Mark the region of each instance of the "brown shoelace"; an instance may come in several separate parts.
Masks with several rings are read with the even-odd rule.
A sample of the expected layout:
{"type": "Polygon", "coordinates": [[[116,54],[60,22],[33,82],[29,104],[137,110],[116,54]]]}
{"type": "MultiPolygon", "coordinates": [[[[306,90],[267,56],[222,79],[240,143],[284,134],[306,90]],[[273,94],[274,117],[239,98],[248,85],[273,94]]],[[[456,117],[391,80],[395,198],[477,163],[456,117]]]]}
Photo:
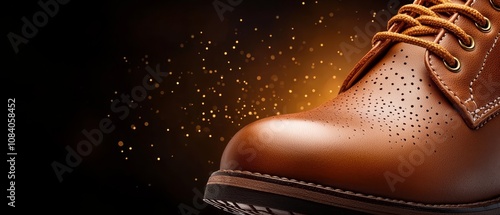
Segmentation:
{"type": "Polygon", "coordinates": [[[447,19],[440,17],[438,14],[448,17],[455,13],[461,14],[475,22],[478,27],[483,29],[490,24],[488,19],[482,15],[479,11],[465,5],[453,3],[449,0],[424,0],[422,4],[429,4],[433,6],[428,7],[416,4],[410,4],[401,7],[397,14],[387,22],[389,27],[395,24],[404,24],[404,29],[401,33],[385,31],[377,33],[373,38],[373,43],[387,39],[393,41],[403,42],[420,46],[425,48],[439,56],[450,67],[456,67],[459,63],[456,59],[450,52],[440,45],[434,42],[425,40],[418,37],[428,35],[437,35],[443,28],[457,37],[464,47],[473,47],[474,40],[461,28],[447,19]]]}

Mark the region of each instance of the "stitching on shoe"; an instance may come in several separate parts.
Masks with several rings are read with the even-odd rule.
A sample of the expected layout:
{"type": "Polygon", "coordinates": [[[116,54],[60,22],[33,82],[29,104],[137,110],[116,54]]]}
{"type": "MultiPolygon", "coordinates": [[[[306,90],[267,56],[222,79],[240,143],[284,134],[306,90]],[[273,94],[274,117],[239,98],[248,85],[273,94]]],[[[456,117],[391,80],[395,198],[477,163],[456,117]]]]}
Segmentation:
{"type": "MultiPolygon", "coordinates": [[[[477,108],[473,111],[469,111],[469,112],[474,118],[474,120],[480,118],[486,114],[492,109],[500,104],[500,96],[492,101],[481,107],[477,108]]],[[[470,98],[465,101],[474,101],[473,94],[473,89],[472,87],[473,85],[482,73],[483,70],[487,60],[489,57],[493,49],[497,44],[498,40],[500,36],[500,33],[498,33],[492,45],[486,54],[486,55],[481,66],[481,68],[475,77],[470,83],[469,86],[470,94],[470,98]]]]}
{"type": "Polygon", "coordinates": [[[418,206],[433,207],[452,207],[450,208],[459,207],[465,207],[479,205],[484,205],[482,204],[498,201],[496,200],[491,200],[479,202],[472,203],[458,204],[429,204],[399,200],[382,197],[349,191],[344,190],[322,185],[289,178],[254,172],[238,170],[218,170],[224,172],[228,172],[246,174],[273,179],[282,180],[289,182],[297,183],[302,185],[311,186],[332,191],[350,195],[353,195],[366,198],[377,200],[382,200],[394,203],[400,203],[418,206]]]}
{"type": "Polygon", "coordinates": [[[498,112],[490,116],[486,119],[479,125],[478,126],[476,129],[477,130],[481,128],[494,118],[500,115],[500,112],[498,112]]]}
{"type": "MultiPolygon", "coordinates": [[[[436,71],[433,65],[433,62],[429,53],[428,58],[429,64],[433,72],[445,89],[451,93],[453,97],[455,97],[459,102],[461,106],[468,110],[468,107],[464,104],[472,99],[473,102],[472,89],[472,84],[475,80],[480,74],[483,69],[486,60],[484,60],[481,69],[476,76],[476,77],[471,83],[469,88],[470,96],[467,100],[463,100],[445,83],[441,77],[436,71]]],[[[492,109],[500,104],[500,97],[492,101],[481,107],[477,108],[473,111],[468,111],[474,122],[475,122],[480,118],[486,114],[492,109]],[[488,108],[483,111],[478,117],[478,113],[485,108],[488,108]]],[[[494,114],[486,119],[479,125],[475,128],[477,129],[484,126],[488,122],[493,118],[499,114],[494,114]]],[[[499,38],[500,32],[496,38],[490,49],[487,53],[485,59],[488,57],[491,52],[491,50],[495,47],[497,42],[499,38]]],[[[444,34],[437,43],[440,44],[449,33],[444,33],[444,34]]],[[[454,25],[462,17],[459,14],[454,21],[454,25]]],[[[470,4],[471,8],[476,2],[475,0],[470,4]]]]}
{"type": "MultiPolygon", "coordinates": [[[[429,54],[428,57],[429,64],[432,69],[432,71],[434,74],[439,80],[439,81],[447,91],[451,92],[452,95],[459,101],[460,105],[466,109],[467,109],[464,102],[448,85],[444,82],[442,78],[436,71],[434,67],[432,62],[433,62],[431,58],[431,54],[429,54]]],[[[436,43],[440,44],[447,36],[449,34],[445,32],[438,42],[436,43]]],[[[458,15],[456,19],[454,21],[454,25],[461,17],[461,15],[458,15]]],[[[475,1],[470,5],[472,6],[475,2],[475,1]]],[[[474,117],[473,120],[475,121],[474,117]]]]}

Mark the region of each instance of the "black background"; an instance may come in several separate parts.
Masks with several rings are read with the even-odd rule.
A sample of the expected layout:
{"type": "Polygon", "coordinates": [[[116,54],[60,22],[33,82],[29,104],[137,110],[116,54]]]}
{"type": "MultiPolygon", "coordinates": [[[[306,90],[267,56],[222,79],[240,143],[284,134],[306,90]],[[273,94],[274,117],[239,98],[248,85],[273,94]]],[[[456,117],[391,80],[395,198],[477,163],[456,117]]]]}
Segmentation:
{"type": "MultiPolygon", "coordinates": [[[[11,32],[21,35],[22,17],[32,18],[35,13],[41,10],[37,1],[9,1],[2,4],[2,62],[8,66],[2,68],[5,96],[16,100],[16,208],[12,212],[34,211],[55,214],[214,214],[224,214],[202,203],[199,195],[210,173],[218,169],[219,158],[231,135],[246,124],[258,119],[234,110],[244,103],[253,104],[261,98],[278,95],[278,109],[272,109],[273,102],[260,104],[258,111],[261,117],[307,109],[335,96],[336,91],[351,67],[369,47],[358,47],[360,52],[351,55],[352,61],[337,53],[342,42],[352,45],[351,36],[356,34],[354,27],[358,26],[362,29],[374,18],[371,12],[387,9],[387,1],[303,1],[243,1],[223,14],[224,20],[220,20],[212,1],[81,1],[73,0],[65,5],[60,5],[57,14],[49,20],[28,43],[19,45],[19,52],[15,54],[7,36],[11,32]],[[86,138],[81,131],[97,129],[100,121],[106,118],[112,120],[115,130],[109,134],[104,134],[101,144],[92,148],[92,152],[70,173],[65,173],[61,183],[50,165],[54,162],[64,163],[68,146],[74,148],[86,138]],[[153,99],[145,99],[122,120],[110,108],[111,101],[127,93],[140,84],[146,74],[145,61],[153,67],[159,64],[161,72],[173,72],[157,88],[148,93],[153,99]],[[265,65],[270,61],[268,52],[257,47],[270,45],[275,55],[279,49],[284,52],[282,61],[277,61],[276,65],[265,65]],[[306,101],[302,95],[313,87],[334,90],[328,95],[310,94],[310,105],[303,105],[306,101]],[[259,91],[266,84],[271,83],[271,74],[280,77],[281,87],[272,92],[259,91]],[[208,122],[203,120],[213,106],[217,106],[217,117],[208,122]],[[312,70],[311,63],[318,57],[333,64],[326,66],[318,65],[312,70]],[[247,91],[241,91],[237,80],[248,80],[247,91]],[[293,67],[290,57],[303,59],[301,65],[293,67]],[[329,44],[323,49],[317,48],[317,40],[329,44]],[[224,76],[225,86],[216,84],[220,75],[224,76]],[[315,80],[302,80],[308,74],[318,76],[315,80]],[[307,49],[314,40],[316,49],[312,53],[307,49]],[[252,53],[256,60],[250,60],[245,53],[252,53]],[[217,70],[217,76],[211,76],[209,70],[217,70]],[[219,112],[225,105],[229,107],[225,113],[219,112]],[[262,76],[263,82],[257,82],[255,76],[262,76]],[[235,39],[240,43],[232,50],[235,39]],[[231,116],[233,120],[224,118],[225,114],[231,116]],[[124,146],[119,146],[117,141],[123,141],[124,146]],[[293,77],[300,77],[299,81],[293,81],[293,77]],[[288,93],[289,88],[298,94],[288,93]],[[286,49],[293,44],[293,51],[286,49]],[[297,42],[289,36],[297,36],[297,42]],[[203,129],[198,133],[196,125],[203,129]],[[136,130],[131,129],[131,125],[137,126],[136,130]]],[[[4,194],[8,184],[4,182],[4,194]]],[[[9,163],[3,168],[8,171],[9,163]]]]}

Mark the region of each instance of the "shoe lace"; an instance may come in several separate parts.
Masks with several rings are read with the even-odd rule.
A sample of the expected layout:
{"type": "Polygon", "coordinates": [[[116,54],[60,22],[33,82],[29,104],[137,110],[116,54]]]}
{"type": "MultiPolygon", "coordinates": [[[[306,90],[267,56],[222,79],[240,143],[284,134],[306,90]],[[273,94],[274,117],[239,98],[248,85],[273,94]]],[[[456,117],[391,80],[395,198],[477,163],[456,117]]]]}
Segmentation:
{"type": "Polygon", "coordinates": [[[488,29],[490,24],[489,20],[478,11],[466,5],[453,3],[449,0],[423,0],[422,5],[418,4],[409,4],[401,7],[396,15],[388,21],[388,26],[398,25],[403,25],[402,29],[398,32],[385,31],[377,33],[373,38],[373,44],[379,41],[388,40],[407,43],[420,46],[425,48],[442,58],[445,64],[449,68],[458,66],[459,62],[449,51],[437,43],[432,41],[425,40],[417,36],[436,35],[443,29],[451,33],[456,36],[463,47],[474,47],[474,39],[461,28],[447,19],[440,16],[448,17],[456,13],[463,15],[475,22],[477,27],[484,30],[488,29]],[[433,5],[428,7],[426,5],[433,5]]]}

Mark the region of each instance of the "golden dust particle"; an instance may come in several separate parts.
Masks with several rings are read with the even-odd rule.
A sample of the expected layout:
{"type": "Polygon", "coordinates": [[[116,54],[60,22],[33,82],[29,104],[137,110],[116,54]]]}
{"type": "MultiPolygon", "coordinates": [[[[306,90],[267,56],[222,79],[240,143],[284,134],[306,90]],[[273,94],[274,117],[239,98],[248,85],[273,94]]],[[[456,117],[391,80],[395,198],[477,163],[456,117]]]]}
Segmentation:
{"type": "Polygon", "coordinates": [[[278,76],[276,75],[272,75],[271,78],[271,80],[275,82],[278,81],[278,76]]]}
{"type": "Polygon", "coordinates": [[[198,179],[196,178],[194,178],[194,181],[198,181],[198,179]]]}
{"type": "Polygon", "coordinates": [[[271,55],[270,58],[271,60],[275,60],[275,55],[271,55]]]}
{"type": "Polygon", "coordinates": [[[180,45],[180,48],[184,48],[184,44],[182,42],[180,45]]]}
{"type": "Polygon", "coordinates": [[[128,160],[128,157],[125,157],[125,160],[128,160]]]}
{"type": "Polygon", "coordinates": [[[219,139],[222,143],[225,139],[224,137],[220,137],[219,139]]]}
{"type": "Polygon", "coordinates": [[[154,147],[154,144],[151,144],[150,147],[154,147]]]}
{"type": "Polygon", "coordinates": [[[292,50],[293,48],[293,46],[289,46],[289,49],[292,50]]]}
{"type": "Polygon", "coordinates": [[[148,122],[144,122],[144,126],[148,126],[150,124],[148,122]]]}
{"type": "Polygon", "coordinates": [[[314,48],[310,47],[309,50],[311,52],[315,51],[314,50],[314,48]]]}
{"type": "Polygon", "coordinates": [[[334,15],[333,11],[332,13],[331,11],[329,14],[330,17],[333,17],[334,15]]]}
{"type": "Polygon", "coordinates": [[[157,157],[157,161],[160,161],[160,157],[157,157]]]}
{"type": "Polygon", "coordinates": [[[184,135],[187,137],[189,137],[189,134],[184,135]]]}
{"type": "Polygon", "coordinates": [[[255,26],[254,31],[258,31],[258,28],[256,27],[255,26]]]}
{"type": "Polygon", "coordinates": [[[275,18],[278,19],[281,17],[278,15],[277,14],[275,18]]]}
{"type": "Polygon", "coordinates": [[[261,76],[257,76],[256,78],[257,80],[261,80],[261,76]]]}
{"type": "Polygon", "coordinates": [[[118,141],[118,146],[121,147],[124,145],[123,141],[118,141]]]}
{"type": "Polygon", "coordinates": [[[241,17],[239,21],[242,22],[243,22],[243,18],[242,20],[241,17]]]}
{"type": "Polygon", "coordinates": [[[334,75],[334,76],[331,77],[334,79],[338,78],[334,75]]]}
{"type": "Polygon", "coordinates": [[[130,150],[132,150],[132,147],[127,148],[130,150]]]}
{"type": "Polygon", "coordinates": [[[251,53],[247,53],[246,56],[247,58],[251,58],[251,53]]]}
{"type": "Polygon", "coordinates": [[[136,126],[133,124],[132,123],[131,128],[132,130],[136,130],[136,126]]]}
{"type": "Polygon", "coordinates": [[[124,153],[124,150],[120,150],[121,153],[124,153]]]}
{"type": "Polygon", "coordinates": [[[305,5],[305,2],[302,2],[302,5],[305,5]]]}

